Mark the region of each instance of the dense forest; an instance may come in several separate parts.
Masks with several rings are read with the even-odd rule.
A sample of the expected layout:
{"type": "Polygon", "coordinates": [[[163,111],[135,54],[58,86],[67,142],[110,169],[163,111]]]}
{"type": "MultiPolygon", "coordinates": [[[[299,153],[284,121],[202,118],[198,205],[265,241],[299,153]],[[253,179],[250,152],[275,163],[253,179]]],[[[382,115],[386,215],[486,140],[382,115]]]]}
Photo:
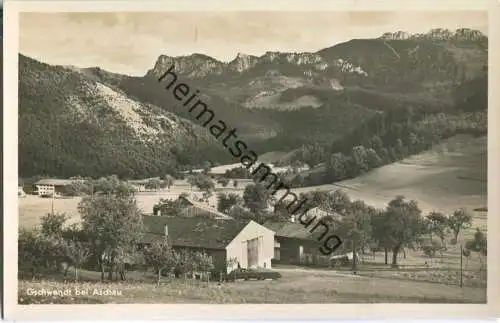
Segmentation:
{"type": "Polygon", "coordinates": [[[290,186],[303,186],[324,184],[355,177],[370,170],[405,158],[429,149],[434,145],[457,134],[467,134],[475,136],[482,136],[487,135],[487,74],[465,81],[458,85],[454,93],[454,108],[436,112],[410,107],[388,110],[383,113],[377,114],[368,120],[361,121],[360,125],[341,138],[324,143],[318,142],[303,144],[292,157],[291,161],[307,163],[311,168],[320,165],[325,165],[325,171],[311,174],[304,178],[300,173],[289,181],[290,186]]]}

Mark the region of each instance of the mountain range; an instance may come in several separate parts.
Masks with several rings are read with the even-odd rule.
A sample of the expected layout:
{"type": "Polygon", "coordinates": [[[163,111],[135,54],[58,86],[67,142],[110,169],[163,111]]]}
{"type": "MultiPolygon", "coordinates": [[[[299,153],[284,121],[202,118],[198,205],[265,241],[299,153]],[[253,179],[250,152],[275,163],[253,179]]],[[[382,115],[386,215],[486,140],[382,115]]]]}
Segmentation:
{"type": "Polygon", "coordinates": [[[453,32],[443,29],[434,29],[425,34],[411,35],[403,32],[387,33],[376,39],[355,39],[315,52],[293,53],[267,52],[261,56],[238,54],[231,62],[223,62],[203,54],[175,57],[160,55],[143,77],[136,77],[108,72],[99,67],[86,68],[49,65],[19,54],[19,158],[21,176],[46,175],[66,177],[75,175],[98,176],[113,174],[128,178],[174,173],[188,166],[194,167],[208,160],[217,163],[235,162],[219,142],[215,141],[206,130],[196,124],[185,110],[179,109],[177,101],[157,80],[173,63],[177,74],[199,90],[204,100],[217,115],[238,130],[239,135],[260,154],[276,150],[289,152],[312,143],[332,147],[336,141],[348,146],[357,144],[355,135],[376,116],[411,112],[422,116],[437,113],[454,114],[460,111],[486,110],[488,38],[478,31],[463,28],[453,32]]]}

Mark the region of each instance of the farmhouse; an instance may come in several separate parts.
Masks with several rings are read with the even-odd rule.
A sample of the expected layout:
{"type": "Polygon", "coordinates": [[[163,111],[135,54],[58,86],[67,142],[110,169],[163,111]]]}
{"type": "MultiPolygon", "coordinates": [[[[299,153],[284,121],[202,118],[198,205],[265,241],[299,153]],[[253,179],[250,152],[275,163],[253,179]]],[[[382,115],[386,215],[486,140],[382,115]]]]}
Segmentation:
{"type": "Polygon", "coordinates": [[[313,234],[308,231],[302,224],[290,222],[280,222],[269,220],[262,225],[275,232],[274,253],[273,263],[282,264],[316,264],[321,258],[319,250],[321,245],[313,234]]]}
{"type": "MultiPolygon", "coordinates": [[[[204,202],[195,201],[193,198],[185,196],[179,196],[178,200],[180,209],[180,214],[176,214],[175,216],[188,217],[199,217],[208,218],[229,220],[233,219],[233,218],[211,207],[204,202]]],[[[159,207],[152,208],[155,215],[162,215],[159,207]]]]}
{"type": "Polygon", "coordinates": [[[126,182],[137,190],[135,191],[141,192],[146,191],[146,185],[147,181],[143,180],[130,180],[126,182]]]}
{"type": "Polygon", "coordinates": [[[249,268],[260,267],[271,268],[271,262],[274,252],[274,232],[250,220],[246,221],[238,221],[234,220],[228,221],[218,219],[202,218],[189,218],[144,216],[143,220],[146,232],[141,241],[139,249],[167,236],[174,250],[183,250],[203,252],[212,257],[216,271],[224,271],[229,272],[239,265],[243,268],[249,268]],[[228,267],[228,260],[235,258],[237,262],[228,267]]]}
{"type": "Polygon", "coordinates": [[[52,195],[54,194],[65,186],[71,185],[73,182],[72,180],[58,179],[42,179],[34,184],[37,188],[38,195],[40,196],[47,195],[52,195]]]}

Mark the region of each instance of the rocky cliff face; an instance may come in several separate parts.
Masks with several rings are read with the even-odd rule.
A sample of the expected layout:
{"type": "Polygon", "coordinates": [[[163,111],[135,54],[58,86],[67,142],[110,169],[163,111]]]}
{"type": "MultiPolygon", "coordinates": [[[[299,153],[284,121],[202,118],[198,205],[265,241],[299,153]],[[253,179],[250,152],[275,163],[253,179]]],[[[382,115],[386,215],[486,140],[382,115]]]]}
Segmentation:
{"type": "Polygon", "coordinates": [[[257,64],[259,59],[257,56],[242,54],[243,53],[238,53],[235,59],[230,62],[227,66],[229,70],[241,73],[252,68],[257,64]]]}
{"type": "MultiPolygon", "coordinates": [[[[231,62],[222,62],[208,56],[199,54],[178,57],[160,56],[152,69],[148,71],[147,76],[158,77],[174,63],[177,72],[188,78],[199,80],[199,85],[219,92],[218,84],[224,84],[225,93],[242,91],[235,89],[228,90],[226,82],[230,79],[238,88],[249,87],[249,96],[262,93],[262,89],[252,89],[252,81],[265,77],[269,82],[265,91],[276,93],[275,87],[287,87],[277,79],[293,78],[292,84],[299,83],[314,86],[328,80],[338,81],[337,89],[352,86],[362,86],[392,88],[392,91],[408,91],[409,87],[417,89],[419,84],[425,79],[426,83],[453,83],[460,77],[461,69],[465,69],[468,77],[474,77],[481,73],[479,68],[487,63],[487,37],[479,31],[463,28],[453,32],[445,29],[432,29],[427,33],[413,35],[402,31],[387,33],[376,39],[356,39],[327,48],[314,53],[308,52],[299,53],[295,52],[286,53],[269,51],[260,56],[247,55],[240,53],[231,62]]],[[[235,100],[228,94],[230,101],[235,100]]]]}
{"type": "Polygon", "coordinates": [[[207,56],[199,54],[194,54],[189,56],[185,56],[173,57],[162,55],[158,58],[152,70],[148,74],[154,75],[155,77],[159,77],[164,72],[173,64],[175,65],[175,70],[187,77],[192,78],[202,78],[211,75],[219,75],[223,73],[226,64],[207,56]]]}
{"type": "Polygon", "coordinates": [[[445,29],[432,29],[428,33],[413,35],[402,31],[387,33],[376,39],[356,39],[314,52],[283,52],[269,51],[260,56],[247,55],[240,53],[231,62],[222,62],[205,55],[196,54],[178,57],[160,56],[152,69],[148,71],[146,77],[158,77],[173,64],[177,73],[194,81],[201,90],[218,96],[232,105],[240,105],[248,108],[295,109],[303,107],[320,106],[330,95],[323,95],[317,90],[342,91],[351,88],[364,88],[375,89],[380,93],[411,93],[431,96],[441,101],[449,101],[453,88],[464,79],[470,79],[481,75],[483,66],[487,64],[487,38],[481,32],[468,29],[459,29],[453,32],[445,29]],[[280,98],[285,91],[297,100],[284,103],[280,98]],[[304,98],[289,92],[296,89],[304,98]]]}
{"type": "Polygon", "coordinates": [[[360,75],[366,75],[362,68],[349,63],[347,59],[339,58],[327,58],[315,53],[293,53],[267,52],[259,57],[240,53],[230,62],[222,62],[208,56],[197,54],[186,56],[173,57],[162,55],[158,58],[153,68],[148,71],[147,75],[158,77],[174,63],[176,71],[186,77],[194,79],[200,79],[210,76],[231,76],[240,74],[251,73],[255,68],[257,72],[263,68],[267,69],[276,64],[276,72],[287,74],[287,69],[291,70],[295,67],[300,70],[299,74],[308,77],[313,77],[314,73],[318,72],[323,73],[329,69],[333,69],[340,72],[347,73],[356,73],[360,75]]]}

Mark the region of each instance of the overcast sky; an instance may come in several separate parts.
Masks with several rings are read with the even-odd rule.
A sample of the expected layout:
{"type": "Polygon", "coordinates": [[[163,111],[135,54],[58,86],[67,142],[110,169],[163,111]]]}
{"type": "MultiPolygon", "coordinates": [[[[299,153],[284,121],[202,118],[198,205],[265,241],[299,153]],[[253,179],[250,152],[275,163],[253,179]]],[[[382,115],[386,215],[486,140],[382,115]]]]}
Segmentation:
{"type": "Polygon", "coordinates": [[[430,12],[237,12],[182,12],[160,13],[20,13],[20,52],[34,58],[50,64],[71,65],[82,67],[98,66],[109,71],[132,75],[144,75],[154,64],[160,54],[172,56],[187,55],[194,53],[203,53],[223,61],[231,61],[239,52],[248,54],[261,55],[267,51],[315,51],[354,38],[368,38],[377,37],[388,31],[426,32],[432,28],[467,28],[478,29],[487,34],[487,12],[430,12]]]}

